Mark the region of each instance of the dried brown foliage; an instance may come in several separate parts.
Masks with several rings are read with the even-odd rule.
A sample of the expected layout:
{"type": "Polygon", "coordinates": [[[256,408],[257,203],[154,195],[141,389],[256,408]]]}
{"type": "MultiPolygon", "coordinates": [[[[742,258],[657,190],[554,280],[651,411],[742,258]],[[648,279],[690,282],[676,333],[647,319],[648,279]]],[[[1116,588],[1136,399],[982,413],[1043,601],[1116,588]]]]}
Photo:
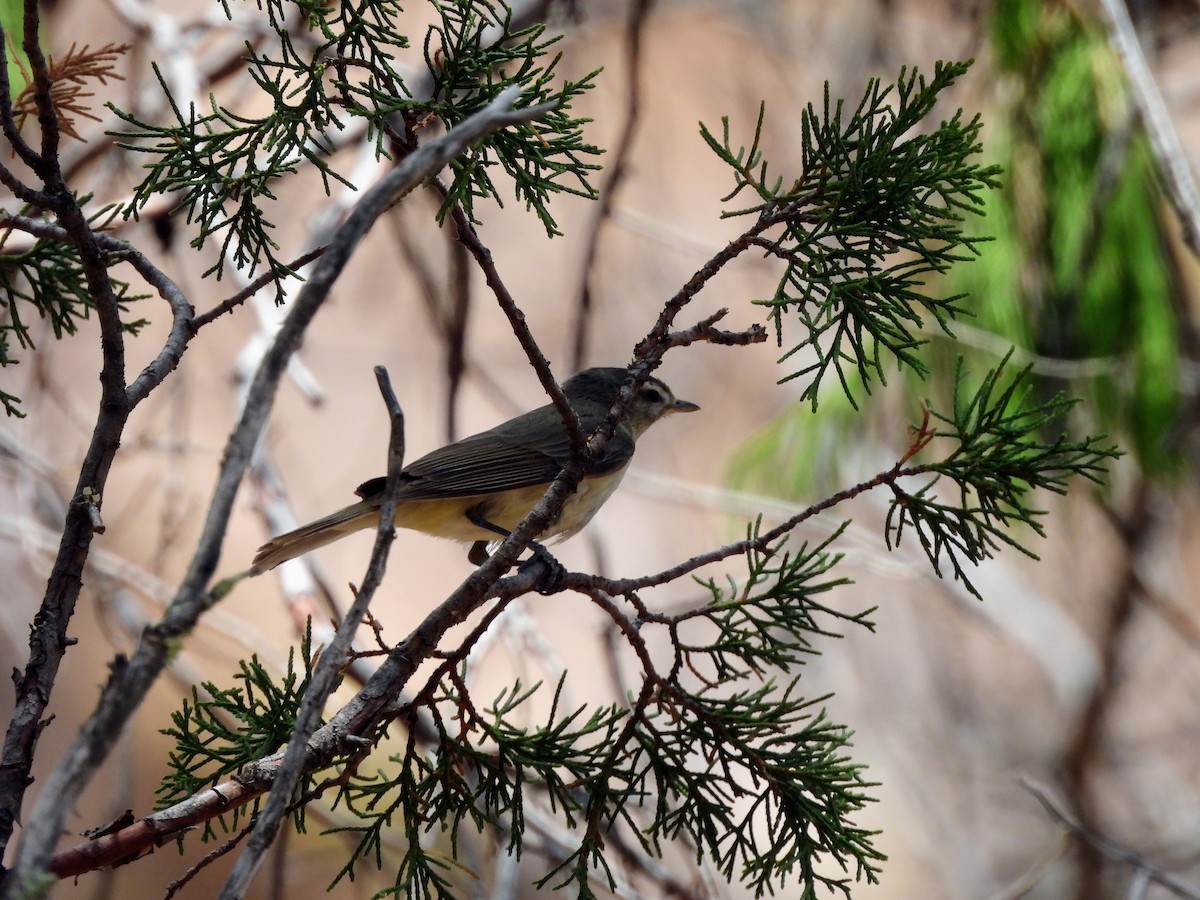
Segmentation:
{"type": "MultiPolygon", "coordinates": [[[[93,80],[106,84],[111,80],[125,80],[115,69],[116,60],[131,47],[127,44],[107,44],[92,52],[87,44],[78,50],[74,42],[61,60],[49,57],[50,90],[57,124],[60,132],[82,142],[86,140],[75,130],[76,121],[80,118],[101,121],[90,110],[88,99],[94,97],[94,92],[87,89],[93,80]]],[[[23,129],[27,118],[38,116],[33,77],[21,66],[27,84],[15,99],[13,106],[14,118],[19,128],[23,129]]],[[[20,60],[20,56],[14,53],[14,58],[20,60]]]]}

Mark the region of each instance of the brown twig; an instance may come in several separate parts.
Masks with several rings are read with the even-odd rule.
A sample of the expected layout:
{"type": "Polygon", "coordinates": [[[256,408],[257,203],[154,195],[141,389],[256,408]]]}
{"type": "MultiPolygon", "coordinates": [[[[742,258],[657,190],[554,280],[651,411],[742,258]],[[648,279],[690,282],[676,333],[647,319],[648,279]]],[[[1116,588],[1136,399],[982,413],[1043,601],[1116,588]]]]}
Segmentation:
{"type": "MultiPolygon", "coordinates": [[[[119,381],[127,405],[131,409],[153,391],[179,364],[189,342],[195,334],[194,311],[182,289],[164,272],[152,263],[147,256],[126,242],[105,234],[93,232],[83,219],[81,212],[77,211],[82,232],[88,244],[92,246],[110,296],[111,286],[107,279],[107,265],[117,259],[128,262],[167,302],[172,314],[172,325],[160,352],[126,388],[123,359],[123,339],[120,328],[119,309],[114,313],[116,334],[109,343],[121,347],[121,371],[119,380],[112,374],[113,382],[119,381]]],[[[78,246],[75,232],[66,227],[23,216],[0,216],[0,223],[36,236],[78,246]]],[[[114,383],[110,388],[115,391],[118,386],[114,383]]]]}
{"type": "Polygon", "coordinates": [[[752,247],[761,236],[775,226],[794,220],[806,199],[802,198],[779,208],[764,210],[754,225],[715,254],[665,303],[654,325],[634,350],[635,363],[632,368],[638,380],[620,395],[626,402],[643,378],[660,365],[662,356],[670,346],[671,329],[676,317],[715,276],[730,262],[752,247]]]}
{"type": "Polygon", "coordinates": [[[276,270],[264,273],[233,295],[204,313],[194,316],[191,326],[193,333],[219,317],[234,310],[264,287],[279,280],[284,274],[294,274],[300,269],[319,258],[328,249],[324,246],[319,246],[303,254],[285,266],[282,271],[276,270]]]}
{"type": "Polygon", "coordinates": [[[394,521],[405,451],[404,416],[384,367],[376,366],[375,373],[391,423],[387,472],[375,543],[366,574],[351,606],[342,619],[332,644],[324,650],[316,664],[297,713],[294,729],[266,801],[260,812],[250,840],[234,867],[220,897],[230,900],[243,896],[268,849],[274,841],[296,786],[305,771],[308,739],[318,727],[325,704],[338,682],[342,668],[349,657],[353,638],[383,577],[390,548],[395,536],[394,521]]]}
{"type": "MultiPolygon", "coordinates": [[[[560,414],[575,456],[580,457],[585,450],[586,439],[578,418],[554,376],[549,364],[528,326],[524,312],[520,308],[500,277],[490,250],[482,243],[470,219],[462,209],[456,206],[451,213],[458,240],[467,248],[484,274],[486,282],[509,321],[511,327],[547,395],[560,414]]],[[[446,185],[438,183],[438,189],[443,198],[449,193],[446,185]]]]}
{"type": "Polygon", "coordinates": [[[237,834],[223,842],[204,856],[194,864],[179,878],[174,880],[168,885],[163,900],[169,900],[173,897],[206,868],[232,851],[253,832],[253,823],[241,829],[237,834]]]}
{"type": "MultiPolygon", "coordinates": [[[[933,469],[926,465],[903,467],[898,464],[872,478],[838,492],[820,502],[802,510],[775,527],[753,538],[735,542],[695,556],[657,574],[623,579],[614,579],[581,573],[564,573],[561,582],[564,588],[585,592],[597,589],[611,596],[633,597],[636,591],[670,582],[708,565],[751,551],[762,551],[807,520],[838,505],[880,486],[894,486],[902,478],[930,473],[933,469]]],[[[529,568],[533,569],[539,564],[535,561],[529,568]]]]}
{"type": "Polygon", "coordinates": [[[625,30],[625,116],[616,143],[610,153],[605,181],[598,191],[598,203],[585,244],[587,251],[582,267],[582,280],[574,323],[570,333],[574,335],[571,357],[573,369],[577,371],[584,367],[593,308],[593,281],[604,227],[611,218],[616,197],[628,171],[629,161],[641,118],[642,100],[641,81],[644,31],[655,0],[632,0],[625,30]]]}
{"type": "Polygon", "coordinates": [[[671,332],[664,338],[662,346],[666,348],[682,347],[701,342],[724,346],[747,346],[751,344],[765,342],[769,336],[765,327],[759,324],[754,324],[744,331],[734,332],[717,329],[714,324],[724,318],[730,312],[726,307],[721,309],[687,329],[677,332],[671,332]]]}
{"type": "Polygon", "coordinates": [[[1083,825],[1067,814],[1046,789],[1027,777],[1021,777],[1020,785],[1036,799],[1051,819],[1078,839],[1094,849],[1099,855],[1128,866],[1134,870],[1135,876],[1159,885],[1171,893],[1186,900],[1200,900],[1200,888],[1187,884],[1176,876],[1151,863],[1140,853],[1116,842],[1083,825]]]}

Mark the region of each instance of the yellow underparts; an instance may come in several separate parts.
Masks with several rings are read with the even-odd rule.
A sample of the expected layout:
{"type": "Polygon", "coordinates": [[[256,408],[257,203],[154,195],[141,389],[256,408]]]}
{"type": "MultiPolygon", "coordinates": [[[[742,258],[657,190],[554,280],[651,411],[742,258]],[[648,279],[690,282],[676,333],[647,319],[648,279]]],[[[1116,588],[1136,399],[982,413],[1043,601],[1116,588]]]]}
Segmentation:
{"type": "MultiPolygon", "coordinates": [[[[549,485],[539,485],[482,496],[444,499],[402,501],[398,507],[394,521],[397,527],[419,531],[430,535],[464,542],[498,540],[501,535],[474,524],[468,516],[473,509],[479,517],[507,531],[514,529],[543,497],[549,485]]],[[[543,539],[560,535],[565,539],[583,528],[618,486],[625,472],[623,468],[611,474],[585,479],[574,494],[568,498],[560,516],[539,537],[543,539]]]]}

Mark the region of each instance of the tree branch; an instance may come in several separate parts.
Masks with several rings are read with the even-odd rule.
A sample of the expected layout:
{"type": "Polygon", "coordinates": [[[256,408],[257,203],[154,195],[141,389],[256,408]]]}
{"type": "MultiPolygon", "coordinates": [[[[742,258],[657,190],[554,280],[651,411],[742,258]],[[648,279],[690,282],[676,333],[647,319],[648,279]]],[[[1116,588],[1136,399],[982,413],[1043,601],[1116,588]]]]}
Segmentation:
{"type": "Polygon", "coordinates": [[[878,474],[873,478],[836,493],[790,517],[779,525],[753,538],[731,543],[694,557],[653,575],[622,579],[612,579],[601,576],[579,573],[564,573],[562,583],[564,587],[583,591],[600,590],[611,596],[627,596],[639,590],[667,583],[703,567],[752,550],[762,551],[805,521],[835,506],[880,486],[893,485],[901,478],[929,473],[933,467],[926,465],[903,467],[898,463],[894,468],[878,474]]]}
{"type": "Polygon", "coordinates": [[[125,352],[120,311],[109,280],[103,255],[75,198],[64,181],[55,155],[58,137],[46,63],[38,42],[39,21],[37,0],[25,0],[24,50],[29,57],[42,135],[42,156],[32,168],[42,181],[67,239],[78,250],[81,268],[96,309],[100,330],[102,361],[100,374],[101,394],[96,421],[80,471],[42,603],[30,632],[28,661],[23,672],[14,675],[16,702],[0,755],[0,859],[4,854],[30,782],[35,747],[45,724],[41,718],[49,702],[65,650],[73,641],[66,635],[82,585],[83,570],[95,531],[99,505],[132,405],[126,391],[125,352]]]}
{"type": "Polygon", "coordinates": [[[394,520],[405,454],[404,417],[385,369],[377,365],[375,372],[391,424],[386,481],[374,548],[360,589],[338,628],[332,644],[321,653],[296,716],[295,726],[266,802],[259,815],[249,842],[234,867],[220,895],[223,900],[234,900],[243,896],[269,847],[273,843],[296,787],[304,773],[304,764],[309,739],[318,726],[327,700],[336,686],[348,658],[353,638],[383,577],[391,544],[395,536],[394,520]]]}
{"type": "MultiPolygon", "coordinates": [[[[280,278],[282,273],[277,270],[264,273],[236,293],[205,312],[194,317],[191,324],[192,331],[196,332],[212,321],[234,310],[260,290],[280,278]]],[[[300,269],[317,259],[324,253],[327,247],[319,246],[305,253],[286,265],[287,273],[294,274],[300,269]]]]}
{"type": "Polygon", "coordinates": [[[1111,44],[1125,69],[1132,95],[1158,161],[1168,197],[1179,218],[1185,242],[1196,257],[1200,257],[1200,193],[1191,166],[1142,50],[1139,39],[1123,0],[1099,0],[1111,44]]]}
{"type": "Polygon", "coordinates": [[[1150,863],[1144,856],[1128,847],[1119,844],[1088,828],[1071,818],[1051,796],[1047,790],[1027,777],[1021,777],[1020,785],[1035,798],[1053,821],[1077,838],[1095,849],[1103,856],[1128,866],[1134,870],[1136,876],[1157,884],[1176,896],[1190,900],[1200,900],[1200,888],[1189,885],[1174,875],[1150,863]]]}
{"type": "MultiPolygon", "coordinates": [[[[128,243],[103,233],[93,231],[85,226],[88,237],[102,255],[102,265],[106,267],[116,258],[129,263],[142,277],[169,305],[172,315],[172,326],[160,352],[125,391],[128,404],[131,409],[144,399],[177,367],[188,344],[196,332],[194,310],[181,288],[164,272],[152,263],[147,256],[128,243]]],[[[0,212],[0,222],[30,234],[68,244],[77,245],[70,232],[61,226],[23,216],[5,216],[0,212]]]]}
{"type": "MultiPolygon", "coordinates": [[[[469,250],[479,266],[501,309],[505,314],[519,342],[545,391],[559,413],[571,443],[573,454],[579,454],[584,450],[586,439],[579,420],[554,376],[549,364],[528,327],[525,315],[503,283],[490,252],[479,238],[470,219],[460,207],[456,206],[452,211],[452,219],[457,230],[458,240],[469,250]]],[[[444,200],[447,193],[445,186],[439,183],[438,189],[444,200]]]]}

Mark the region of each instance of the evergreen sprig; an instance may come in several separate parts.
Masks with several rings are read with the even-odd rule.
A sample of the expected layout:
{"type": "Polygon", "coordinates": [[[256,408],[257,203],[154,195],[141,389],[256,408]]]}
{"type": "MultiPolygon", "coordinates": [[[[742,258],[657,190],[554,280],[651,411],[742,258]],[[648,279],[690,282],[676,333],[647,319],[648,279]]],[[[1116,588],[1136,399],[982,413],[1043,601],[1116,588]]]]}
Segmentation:
{"type": "Polygon", "coordinates": [[[942,460],[922,466],[920,470],[940,476],[912,493],[892,484],[894,495],[884,527],[889,548],[897,546],[907,528],[912,530],[935,571],[941,576],[943,559],[972,594],[983,599],[964,570],[964,562],[976,565],[1006,544],[1035,559],[1036,555],[1009,533],[1013,526],[1024,525],[1044,537],[1041,519],[1046,513],[1031,505],[1030,491],[1039,488],[1065,495],[1067,479],[1077,475],[1099,484],[1105,463],[1121,454],[1099,434],[1075,441],[1064,435],[1047,442],[1043,437],[1054,423],[1061,422],[1076,401],[1060,395],[1041,401],[1036,398],[1028,366],[1007,379],[1003,372],[1012,355],[1010,351],[996,368],[989,371],[973,394],[966,392],[961,358],[956,369],[952,411],[948,416],[931,410],[930,416],[948,427],[932,432],[928,438],[951,440],[953,448],[942,460]],[[935,490],[945,479],[958,492],[956,501],[940,501],[935,490]]]}
{"type": "MultiPolygon", "coordinates": [[[[89,319],[96,305],[87,284],[77,249],[73,245],[46,239],[37,241],[25,252],[0,255],[0,356],[0,367],[14,365],[20,360],[13,354],[12,342],[25,351],[37,349],[23,308],[27,307],[50,324],[55,339],[75,334],[81,322],[89,319]]],[[[113,293],[122,316],[122,329],[136,336],[148,321],[142,318],[125,320],[133,302],[144,299],[146,295],[132,294],[129,283],[110,276],[113,293]]],[[[0,400],[7,415],[22,416],[19,397],[0,390],[0,400]]]]}
{"type": "MultiPolygon", "coordinates": [[[[311,626],[301,643],[302,672],[295,667],[295,647],[290,649],[285,672],[277,680],[255,655],[239,662],[239,669],[233,680],[240,686],[221,688],[209,681],[192,687],[190,702],[185,699],[180,710],[172,713],[173,726],[161,731],[176,743],[169,757],[169,770],[156,791],[160,810],[238,774],[247,764],[269,755],[287,743],[294,729],[296,711],[311,677],[311,626]]],[[[247,811],[236,806],[230,822],[221,825],[229,831],[247,811]]],[[[216,836],[211,823],[205,824],[202,841],[216,836]]],[[[257,811],[257,800],[248,812],[251,816],[257,811]]],[[[303,807],[296,814],[300,826],[303,807]]]]}
{"type": "Polygon", "coordinates": [[[167,124],[146,122],[109,104],[114,113],[134,128],[118,135],[122,148],[148,156],[147,175],[136,187],[127,214],[134,217],[158,194],[175,194],[188,224],[197,226],[190,245],[199,250],[219,235],[221,242],[219,260],[203,274],[221,274],[228,259],[252,274],[265,262],[271,269],[287,270],[275,254],[279,247],[271,236],[275,224],[265,216],[267,202],[276,199],[273,190],[280,177],[296,173],[302,160],[319,170],[328,193],[330,178],[349,184],[330,167],[327,157],[334,148],[320,117],[313,115],[314,98],[321,95],[318,79],[307,81],[307,102],[288,102],[301,87],[288,84],[281,74],[268,78],[261,60],[252,60],[257,85],[271,98],[272,112],[262,118],[240,115],[209,98],[210,112],[201,115],[193,105],[185,111],[177,104],[157,65],[152,66],[169,104],[175,122],[167,124]]]}
{"type": "Polygon", "coordinates": [[[561,679],[545,724],[530,729],[513,725],[513,718],[539,687],[526,689],[518,682],[502,692],[482,715],[476,712],[459,679],[442,680],[427,708],[437,731],[437,741],[429,752],[422,751],[410,736],[405,753],[392,758],[399,771],[354,777],[344,786],[338,798],[363,824],[334,829],[359,835],[359,842],[335,880],[354,877],[357,864],[369,858],[382,869],[385,831],[400,830],[408,841],[389,893],[405,897],[453,897],[448,873],[459,864],[426,847],[425,832],[441,828],[450,842],[452,857],[457,860],[461,826],[468,821],[478,831],[491,824],[510,836],[506,852],[521,855],[525,833],[524,806],[527,788],[534,784],[539,795],[573,827],[583,802],[579,787],[593,777],[603,761],[606,748],[627,712],[616,705],[560,714],[561,679]]]}
{"type": "Polygon", "coordinates": [[[547,204],[553,193],[567,193],[592,199],[597,195],[587,176],[601,166],[588,160],[603,152],[597,146],[583,142],[581,128],[589,120],[570,116],[571,101],[592,88],[599,69],[554,88],[560,55],[549,57],[549,50],[561,37],[545,37],[546,26],[539,22],[523,29],[513,29],[512,12],[506,5],[487,2],[465,3],[447,1],[435,3],[440,21],[428,33],[424,46],[425,58],[435,84],[428,110],[449,128],[483,109],[507,86],[517,82],[525,88],[520,106],[553,103],[557,110],[519,128],[498,131],[451,164],[453,179],[440,211],[441,217],[459,205],[474,219],[474,200],[482,197],[502,202],[491,172],[498,165],[513,181],[517,198],[537,214],[549,235],[561,234],[547,204]]]}
{"type": "Polygon", "coordinates": [[[581,139],[584,121],[569,114],[572,100],[591,88],[596,72],[555,85],[558,56],[546,60],[555,38],[545,38],[542,24],[514,30],[507,5],[445,1],[433,3],[439,19],[427,32],[423,53],[433,87],[430,96],[416,95],[394,60],[396,51],[410,44],[399,28],[397,3],[304,4],[307,41],[294,40],[281,3],[268,3],[268,15],[277,40],[265,49],[247,48],[248,70],[270,112],[260,117],[235,111],[209,98],[207,112],[181,108],[158,68],[153,69],[170,106],[173,122],[155,123],[111,107],[132,128],[118,135],[122,147],[148,156],[147,175],[136,189],[127,214],[136,216],[156,194],[173,194],[188,223],[198,226],[190,244],[198,249],[219,238],[221,256],[205,274],[221,275],[228,260],[252,274],[261,266],[287,274],[272,235],[275,226],[268,213],[279,180],[307,165],[318,171],[327,194],[332,181],[350,184],[330,163],[348,119],[364,119],[380,154],[412,150],[431,120],[450,128],[483,108],[507,88],[518,84],[523,90],[517,109],[548,102],[558,108],[538,121],[496,131],[451,165],[453,176],[443,212],[458,204],[471,216],[479,198],[502,199],[492,172],[498,167],[512,179],[516,197],[537,215],[551,235],[559,233],[548,202],[555,192],[595,196],[587,175],[600,167],[588,159],[602,152],[581,139]]]}
{"type": "MultiPolygon", "coordinates": [[[[774,670],[786,673],[820,651],[813,647],[812,637],[839,637],[830,625],[822,625],[818,617],[861,625],[874,630],[869,617],[873,609],[850,615],[817,602],[816,597],[850,582],[848,578],[823,579],[842,557],[828,550],[845,530],[845,524],[815,547],[805,543],[794,553],[785,550],[786,537],[767,550],[752,548],[746,552],[747,578],[740,587],[732,583],[727,592],[713,580],[700,582],[712,593],[712,603],[674,618],[680,625],[692,619],[707,623],[717,631],[711,639],[691,645],[681,636],[679,648],[689,669],[718,684],[774,670]]],[[[748,528],[747,537],[751,542],[758,538],[761,519],[748,528]]]]}
{"type": "MultiPolygon", "coordinates": [[[[851,880],[876,880],[881,853],[872,845],[873,832],[855,827],[848,818],[872,801],[864,791],[873,786],[862,778],[862,767],[843,754],[852,734],[812,708],[827,697],[806,700],[798,695],[798,677],[781,688],[773,680],[728,696],[690,694],[678,688],[662,690],[657,701],[658,714],[646,718],[629,765],[635,789],[659,799],[654,820],[646,831],[644,847],[657,847],[658,840],[686,833],[696,846],[698,858],[708,856],[729,881],[739,880],[759,895],[802,885],[804,898],[816,898],[816,888],[836,889],[848,897],[851,880]],[[831,874],[830,861],[853,878],[831,874]]],[[[623,798],[612,813],[627,817],[628,800],[623,798]]]]}
{"type": "Polygon", "coordinates": [[[938,63],[928,80],[916,70],[903,69],[894,85],[872,80],[851,113],[842,100],[831,101],[827,83],[821,108],[809,104],[801,117],[801,174],[774,176],[761,148],[766,106],[761,107],[750,146],[734,146],[727,117],[720,138],[701,125],[703,139],[734,174],[735,187],[725,198],[726,203],[746,193],[754,196],[750,205],[726,212],[727,216],[755,215],[780,227],[755,242],[785,263],[774,296],[758,302],[768,308],[779,346],[784,347],[785,313],[793,314],[802,334],[784,353],[781,362],[807,350],[814,357],[784,379],[805,379],[802,396],[816,406],[822,381],[831,369],[849,398],[855,400],[847,375],[855,371],[864,390],[871,391],[873,377],[885,382],[884,363],[889,357],[923,375],[927,367],[916,353],[924,313],[948,331],[950,321],[963,314],[962,296],[935,297],[925,290],[925,280],[973,254],[980,238],[967,235],[961,225],[964,214],[981,212],[981,190],[997,185],[998,168],[978,164],[980,119],[964,120],[961,109],[929,133],[915,133],[915,128],[933,109],[940,94],[965,72],[970,62],[938,63]]]}
{"type": "Polygon", "coordinates": [[[746,553],[747,581],[724,590],[709,581],[712,602],[674,615],[643,613],[644,626],[666,626],[675,650],[669,672],[647,670],[630,706],[610,705],[560,714],[562,679],[543,725],[520,727],[514,720],[536,691],[515,683],[480,714],[467,694],[462,674],[444,674],[412,702],[427,712],[438,735],[427,752],[418,749],[412,729],[404,754],[392,758],[398,770],[350,778],[338,798],[362,823],[338,830],[359,834],[359,843],[338,877],[354,877],[357,865],[369,858],[382,867],[384,832],[402,831],[407,842],[390,892],[400,896],[453,896],[461,827],[496,828],[508,837],[504,852],[521,855],[527,829],[525,810],[532,797],[581,838],[575,850],[557,860],[538,883],[571,886],[579,897],[592,897],[596,878],[615,886],[605,845],[615,828],[629,835],[647,854],[661,858],[667,842],[683,841],[700,859],[709,858],[730,880],[738,879],[760,894],[800,883],[811,897],[820,886],[847,892],[851,879],[875,879],[881,857],[866,832],[846,820],[869,801],[861,767],[844,756],[851,733],[829,722],[817,706],[824,700],[800,697],[797,678],[782,686],[775,679],[817,652],[814,637],[837,637],[833,621],[871,626],[866,613],[844,614],[813,599],[845,581],[826,577],[838,558],[827,551],[834,537],[789,553],[780,545],[746,553]],[[429,849],[428,832],[440,833],[449,844],[449,854],[429,849]],[[712,639],[687,641],[686,632],[707,632],[712,639]]]}

